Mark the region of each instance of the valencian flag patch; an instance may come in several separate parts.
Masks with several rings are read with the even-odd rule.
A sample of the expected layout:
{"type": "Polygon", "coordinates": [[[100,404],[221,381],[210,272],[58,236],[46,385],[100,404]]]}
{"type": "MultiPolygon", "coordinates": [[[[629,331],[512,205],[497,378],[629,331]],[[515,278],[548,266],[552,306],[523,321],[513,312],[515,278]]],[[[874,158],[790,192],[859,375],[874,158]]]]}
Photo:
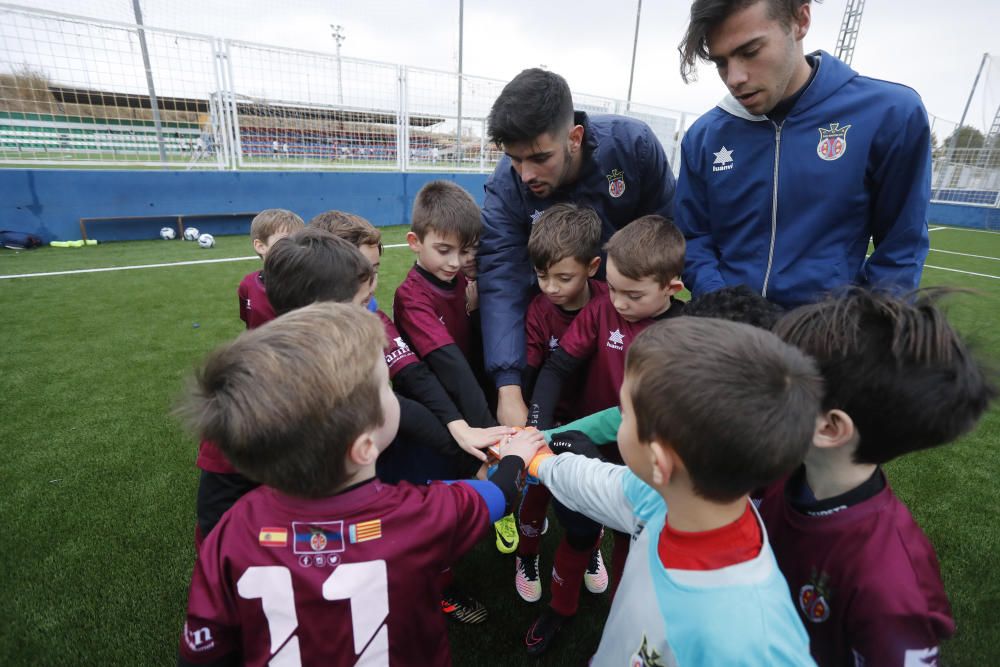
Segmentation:
{"type": "Polygon", "coordinates": [[[371,540],[378,539],[382,536],[380,519],[376,519],[369,521],[363,522],[351,525],[349,529],[349,538],[351,543],[357,543],[371,540]]]}
{"type": "Polygon", "coordinates": [[[309,554],[332,553],[344,551],[343,520],[334,521],[309,523],[305,522],[293,522],[294,541],[293,550],[295,554],[309,554]]]}
{"type": "Polygon", "coordinates": [[[286,528],[276,527],[261,527],[259,534],[259,545],[269,547],[283,547],[287,546],[288,532],[286,528]]]}

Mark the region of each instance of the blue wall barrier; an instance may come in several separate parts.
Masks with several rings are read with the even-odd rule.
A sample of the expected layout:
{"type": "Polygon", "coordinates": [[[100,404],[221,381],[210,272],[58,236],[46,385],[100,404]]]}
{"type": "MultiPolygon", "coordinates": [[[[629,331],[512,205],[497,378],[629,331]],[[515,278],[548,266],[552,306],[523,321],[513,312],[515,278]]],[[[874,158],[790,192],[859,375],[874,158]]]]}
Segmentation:
{"type": "MultiPolygon", "coordinates": [[[[157,238],[160,227],[173,225],[177,214],[254,212],[268,208],[288,208],[307,220],[321,212],[332,209],[346,210],[365,217],[377,226],[409,224],[413,199],[424,183],[439,179],[455,180],[481,204],[486,174],[370,172],[193,172],[138,170],[0,169],[0,230],[14,230],[35,233],[46,241],[80,239],[79,218],[160,215],[162,219],[87,223],[87,237],[104,241],[157,238]]],[[[250,218],[222,220],[201,219],[190,222],[202,231],[217,234],[248,234],[250,218]]]]}
{"type": "Polygon", "coordinates": [[[968,205],[947,203],[931,203],[928,212],[928,220],[931,225],[942,225],[1000,231],[1000,209],[993,207],[974,206],[968,205]]]}

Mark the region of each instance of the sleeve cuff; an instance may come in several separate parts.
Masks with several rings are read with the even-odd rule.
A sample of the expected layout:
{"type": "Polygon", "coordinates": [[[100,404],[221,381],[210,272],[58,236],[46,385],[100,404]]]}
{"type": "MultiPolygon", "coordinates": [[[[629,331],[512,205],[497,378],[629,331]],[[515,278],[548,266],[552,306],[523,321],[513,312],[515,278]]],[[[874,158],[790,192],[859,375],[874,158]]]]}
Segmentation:
{"type": "Polygon", "coordinates": [[[495,372],[494,377],[495,383],[497,388],[509,385],[521,386],[521,372],[517,369],[506,369],[495,372]]]}

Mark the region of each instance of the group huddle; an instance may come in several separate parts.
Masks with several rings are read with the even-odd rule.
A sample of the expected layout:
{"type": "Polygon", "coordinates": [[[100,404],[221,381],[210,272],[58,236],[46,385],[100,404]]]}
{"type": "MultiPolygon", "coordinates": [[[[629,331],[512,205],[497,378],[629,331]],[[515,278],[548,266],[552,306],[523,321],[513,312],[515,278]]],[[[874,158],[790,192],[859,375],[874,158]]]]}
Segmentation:
{"type": "Polygon", "coordinates": [[[249,330],[208,357],[183,405],[200,444],[196,559],[179,656],[181,665],[448,665],[451,661],[445,622],[482,623],[489,613],[453,576],[450,567],[484,537],[514,556],[512,590],[530,604],[550,595],[509,659],[560,651],[584,590],[612,598],[593,666],[818,665],[833,667],[936,665],[940,644],[956,631],[934,549],[889,485],[881,465],[909,452],[947,444],[972,429],[998,393],[994,382],[937,306],[945,290],[916,291],[928,249],[930,131],[919,95],[902,85],[866,78],[828,53],[802,51],[811,18],[810,0],[695,0],[681,51],[685,79],[698,59],[713,62],[730,95],[685,131],[676,183],[663,147],[649,126],[633,117],[579,113],[564,78],[542,69],[526,69],[505,86],[487,117],[489,139],[505,152],[485,186],[483,207],[454,181],[430,181],[415,195],[407,241],[416,261],[395,292],[390,319],[373,299],[383,245],[377,227],[355,214],[329,210],[308,222],[283,208],[263,211],[252,222],[251,239],[264,264],[239,285],[239,309],[249,330]],[[550,516],[562,526],[547,583],[538,556],[550,516]],[[607,564],[600,547],[607,530],[614,544],[607,564]]]}

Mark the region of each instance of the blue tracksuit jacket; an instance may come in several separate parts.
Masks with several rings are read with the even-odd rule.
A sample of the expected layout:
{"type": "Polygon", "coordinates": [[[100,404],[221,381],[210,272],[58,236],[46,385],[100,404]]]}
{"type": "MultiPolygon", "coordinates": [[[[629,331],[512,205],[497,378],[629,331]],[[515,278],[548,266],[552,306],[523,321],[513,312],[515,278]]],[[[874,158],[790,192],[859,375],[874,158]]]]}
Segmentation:
{"type": "Polygon", "coordinates": [[[521,182],[508,157],[504,156],[485,185],[485,198],[482,212],[483,228],[478,255],[478,282],[486,369],[499,386],[520,384],[520,373],[525,364],[525,336],[524,319],[528,303],[536,288],[536,277],[528,256],[527,243],[534,220],[550,205],[567,202],[593,208],[603,221],[602,244],[616,231],[642,215],[658,214],[672,219],[675,181],[661,144],[646,123],[628,117],[609,115],[590,117],[577,111],[576,122],[584,126],[583,163],[578,181],[556,191],[548,198],[538,198],[521,182]]]}
{"type": "Polygon", "coordinates": [[[847,283],[904,291],[918,287],[929,244],[926,217],[931,175],[930,135],[926,110],[916,92],[904,86],[861,76],[841,61],[822,51],[811,55],[820,61],[814,78],[780,126],[763,116],[751,116],[731,95],[694,123],[682,142],[682,162],[677,186],[676,221],[688,240],[684,280],[695,296],[729,285],[745,284],[787,308],[811,301],[847,283]],[[866,259],[870,239],[875,251],[866,259]]]}

